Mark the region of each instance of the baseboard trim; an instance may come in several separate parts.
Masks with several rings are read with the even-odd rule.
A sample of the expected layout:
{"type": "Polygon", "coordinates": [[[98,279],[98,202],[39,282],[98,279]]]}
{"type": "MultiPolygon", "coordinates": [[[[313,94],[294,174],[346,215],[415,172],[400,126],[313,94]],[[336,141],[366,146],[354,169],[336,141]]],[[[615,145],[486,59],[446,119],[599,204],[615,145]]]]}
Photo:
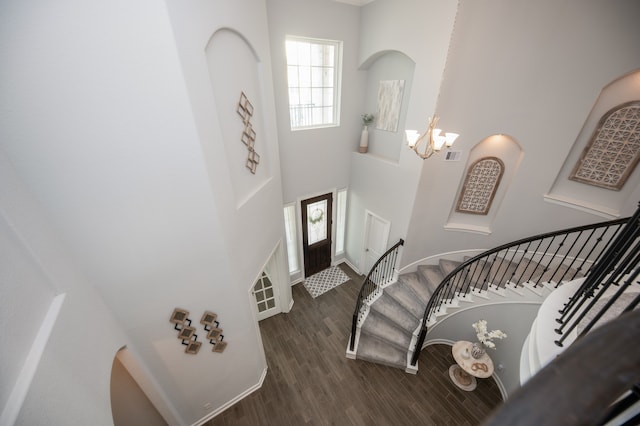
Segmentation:
{"type": "Polygon", "coordinates": [[[204,417],[191,425],[194,426],[199,426],[203,424],[211,419],[215,417],[241,400],[245,398],[255,391],[261,388],[266,377],[268,367],[265,367],[258,382],[253,386],[243,392],[204,417]]]}
{"type": "Polygon", "coordinates": [[[362,275],[358,269],[346,258],[344,258],[343,261],[343,263],[347,264],[353,271],[360,275],[362,275]]]}

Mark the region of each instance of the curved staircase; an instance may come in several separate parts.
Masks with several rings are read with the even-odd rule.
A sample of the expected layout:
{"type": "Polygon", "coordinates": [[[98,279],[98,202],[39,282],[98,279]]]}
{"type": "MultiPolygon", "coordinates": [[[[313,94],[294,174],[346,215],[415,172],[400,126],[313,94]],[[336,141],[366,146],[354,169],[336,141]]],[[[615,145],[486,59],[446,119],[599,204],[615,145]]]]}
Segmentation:
{"type": "MultiPolygon", "coordinates": [[[[411,365],[411,360],[420,331],[423,314],[431,297],[442,281],[465,261],[471,259],[467,257],[461,260],[442,258],[437,264],[419,265],[415,271],[401,274],[396,280],[382,287],[378,294],[365,304],[357,332],[355,352],[347,350],[347,357],[372,362],[403,369],[407,372],[415,374],[418,366],[411,365]]],[[[557,285],[551,281],[539,286],[532,283],[550,279],[555,273],[559,276],[580,274],[566,265],[544,266],[534,261],[517,264],[497,257],[490,264],[485,262],[466,278],[466,284],[474,290],[467,293],[458,292],[438,308],[436,313],[428,323],[430,327],[464,309],[485,304],[516,302],[542,303],[544,299],[557,285]],[[524,277],[530,278],[526,283],[524,277]]]]}

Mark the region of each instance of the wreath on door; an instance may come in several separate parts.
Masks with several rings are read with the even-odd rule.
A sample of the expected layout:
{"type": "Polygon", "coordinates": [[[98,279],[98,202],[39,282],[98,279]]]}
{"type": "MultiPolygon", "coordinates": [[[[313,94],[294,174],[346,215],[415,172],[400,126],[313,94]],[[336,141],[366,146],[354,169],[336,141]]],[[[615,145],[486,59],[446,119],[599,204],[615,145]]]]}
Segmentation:
{"type": "Polygon", "coordinates": [[[315,208],[311,213],[308,218],[308,221],[313,225],[314,225],[322,221],[324,217],[324,211],[318,208],[315,208]]]}

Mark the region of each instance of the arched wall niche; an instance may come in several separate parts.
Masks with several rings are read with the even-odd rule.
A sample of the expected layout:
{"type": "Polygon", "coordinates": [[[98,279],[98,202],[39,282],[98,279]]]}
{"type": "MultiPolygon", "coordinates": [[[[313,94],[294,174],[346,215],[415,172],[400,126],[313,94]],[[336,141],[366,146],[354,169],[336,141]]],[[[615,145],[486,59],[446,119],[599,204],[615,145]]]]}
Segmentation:
{"type": "MultiPolygon", "coordinates": [[[[221,138],[224,146],[237,209],[247,202],[271,178],[270,163],[267,153],[270,142],[266,133],[263,93],[263,79],[260,60],[251,44],[238,32],[229,28],[222,28],[213,33],[204,49],[212,90],[212,94],[220,125],[221,138]],[[248,119],[249,127],[239,112],[240,102],[250,111],[250,115],[244,115],[248,119]],[[248,141],[245,132],[255,135],[255,142],[248,141]],[[256,161],[251,169],[251,160],[256,161]],[[250,149],[251,144],[254,151],[250,149]]],[[[203,143],[215,143],[215,141],[206,141],[203,143]]]]}
{"type": "MultiPolygon", "coordinates": [[[[629,174],[624,185],[620,189],[610,188],[605,188],[575,180],[570,178],[592,138],[604,116],[623,105],[636,101],[640,101],[640,70],[635,70],[611,82],[603,88],[585,121],[550,190],[544,197],[546,201],[583,211],[605,218],[615,218],[621,216],[621,212],[626,202],[633,197],[637,197],[640,180],[640,172],[637,167],[629,174]]],[[[634,138],[637,138],[638,127],[634,138]]]]}
{"type": "Polygon", "coordinates": [[[404,140],[403,132],[409,103],[415,68],[415,62],[408,56],[402,52],[395,50],[383,50],[375,53],[365,60],[360,68],[367,71],[367,81],[366,85],[364,109],[361,113],[372,113],[377,117],[369,127],[369,142],[368,155],[373,155],[395,163],[399,162],[401,150],[404,140]],[[379,109],[378,109],[381,84],[382,81],[402,80],[402,93],[400,99],[396,131],[383,130],[377,127],[379,116],[379,109]]]}
{"type": "Polygon", "coordinates": [[[165,425],[173,421],[170,410],[158,395],[148,375],[125,345],[114,356],[111,373],[110,384],[110,395],[113,420],[115,426],[134,425],[140,424],[151,425],[165,425]],[[165,412],[164,417],[159,410],[165,412]]]}
{"type": "Polygon", "coordinates": [[[517,171],[523,156],[523,151],[519,143],[513,137],[503,134],[496,134],[487,137],[475,145],[470,152],[465,169],[465,173],[459,185],[455,199],[445,226],[446,230],[477,233],[487,235],[492,233],[492,225],[502,202],[517,171]],[[473,195],[474,191],[478,193],[477,200],[469,202],[473,195]]]}

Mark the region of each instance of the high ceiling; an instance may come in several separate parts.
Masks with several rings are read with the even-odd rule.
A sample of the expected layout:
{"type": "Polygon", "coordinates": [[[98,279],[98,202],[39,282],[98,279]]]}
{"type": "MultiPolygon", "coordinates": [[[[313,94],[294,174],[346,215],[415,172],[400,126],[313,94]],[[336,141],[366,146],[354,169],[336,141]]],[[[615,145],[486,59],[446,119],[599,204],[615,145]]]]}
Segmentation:
{"type": "Polygon", "coordinates": [[[375,0],[332,0],[334,1],[349,4],[357,6],[362,6],[375,0]]]}

